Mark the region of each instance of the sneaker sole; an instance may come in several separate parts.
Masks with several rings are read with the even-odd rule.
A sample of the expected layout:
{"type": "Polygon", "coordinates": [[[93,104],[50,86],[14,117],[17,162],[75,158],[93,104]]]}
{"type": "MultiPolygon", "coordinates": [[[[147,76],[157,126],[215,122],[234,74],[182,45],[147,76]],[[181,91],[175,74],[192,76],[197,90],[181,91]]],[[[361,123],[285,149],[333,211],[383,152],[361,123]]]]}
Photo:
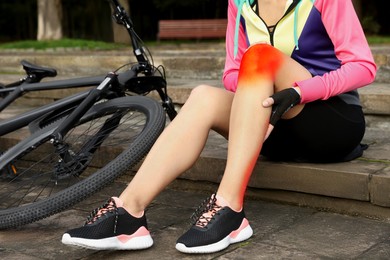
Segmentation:
{"type": "Polygon", "coordinates": [[[215,243],[203,246],[192,247],[188,247],[181,243],[176,243],[176,249],[183,253],[211,253],[220,251],[226,248],[231,244],[240,242],[249,239],[253,235],[253,231],[249,224],[249,222],[244,218],[240,227],[221,240],[215,243]]]}
{"type": "Polygon", "coordinates": [[[132,235],[128,236],[129,235],[123,235],[101,239],[88,239],[82,238],[72,237],[66,232],[62,237],[62,243],[67,245],[80,247],[89,249],[98,250],[137,250],[149,248],[153,245],[153,240],[150,235],[136,236],[132,235]]]}

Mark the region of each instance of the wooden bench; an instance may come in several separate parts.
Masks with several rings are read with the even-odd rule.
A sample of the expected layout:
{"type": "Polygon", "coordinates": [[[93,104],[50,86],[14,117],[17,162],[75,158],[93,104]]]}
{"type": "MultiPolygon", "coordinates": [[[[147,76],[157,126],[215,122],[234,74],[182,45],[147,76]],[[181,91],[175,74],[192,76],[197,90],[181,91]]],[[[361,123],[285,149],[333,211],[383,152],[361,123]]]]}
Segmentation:
{"type": "Polygon", "coordinates": [[[227,19],[196,19],[194,20],[160,20],[158,26],[159,31],[157,37],[158,40],[167,39],[210,39],[225,38],[227,25],[227,19]]]}

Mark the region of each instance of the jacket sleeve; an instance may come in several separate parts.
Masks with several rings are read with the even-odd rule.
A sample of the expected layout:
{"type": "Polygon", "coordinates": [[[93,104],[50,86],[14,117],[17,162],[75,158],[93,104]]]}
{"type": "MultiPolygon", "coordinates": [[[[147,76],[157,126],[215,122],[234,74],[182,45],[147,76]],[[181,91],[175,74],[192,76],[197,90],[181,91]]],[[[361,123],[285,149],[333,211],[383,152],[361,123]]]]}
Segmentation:
{"type": "Polygon", "coordinates": [[[222,80],[225,88],[230,91],[235,92],[237,87],[237,81],[240,64],[243,54],[247,48],[246,37],[243,31],[242,25],[240,23],[238,42],[238,52],[236,57],[234,57],[234,40],[236,17],[238,9],[233,0],[229,0],[228,7],[228,22],[226,36],[226,55],[225,66],[222,80]]]}
{"type": "Polygon", "coordinates": [[[306,103],[320,99],[326,100],[330,97],[362,87],[373,82],[376,74],[376,66],[369,46],[366,39],[362,28],[353,6],[351,0],[316,0],[315,6],[321,14],[323,23],[334,46],[336,56],[341,62],[341,67],[338,69],[325,74],[321,76],[316,76],[310,79],[294,83],[301,88],[301,103],[306,103]]]}

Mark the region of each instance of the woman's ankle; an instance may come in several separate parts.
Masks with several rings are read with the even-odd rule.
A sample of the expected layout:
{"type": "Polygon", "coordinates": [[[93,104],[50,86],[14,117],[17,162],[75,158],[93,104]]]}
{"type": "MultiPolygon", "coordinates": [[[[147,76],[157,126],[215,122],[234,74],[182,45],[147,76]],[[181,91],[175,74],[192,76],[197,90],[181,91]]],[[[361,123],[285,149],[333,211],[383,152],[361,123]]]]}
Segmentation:
{"type": "Polygon", "coordinates": [[[216,194],[217,204],[220,206],[224,207],[226,206],[237,212],[240,212],[242,209],[242,204],[240,203],[238,203],[233,200],[229,200],[224,197],[218,193],[216,194]]]}
{"type": "Polygon", "coordinates": [[[123,202],[122,206],[128,213],[134,217],[139,218],[143,216],[144,214],[144,209],[140,207],[135,207],[136,203],[134,203],[130,202],[125,199],[121,197],[118,198],[123,202]]]}

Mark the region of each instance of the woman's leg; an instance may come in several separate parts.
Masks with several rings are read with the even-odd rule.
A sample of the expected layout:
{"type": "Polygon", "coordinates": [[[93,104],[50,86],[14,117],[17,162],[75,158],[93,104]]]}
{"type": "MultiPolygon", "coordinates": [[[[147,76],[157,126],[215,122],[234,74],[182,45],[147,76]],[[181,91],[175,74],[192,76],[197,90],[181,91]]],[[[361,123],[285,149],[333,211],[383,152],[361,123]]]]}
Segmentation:
{"type": "MultiPolygon", "coordinates": [[[[246,187],[260,152],[268,128],[271,108],[264,108],[261,102],[276,92],[286,88],[292,87],[294,82],[305,79],[310,78],[311,74],[302,66],[270,45],[264,44],[258,44],[249,48],[242,59],[239,75],[237,90],[233,101],[230,122],[227,165],[220,185],[217,194],[225,199],[233,209],[239,211],[242,207],[243,199],[246,187]]],[[[297,105],[284,116],[290,118],[298,114],[302,109],[304,105],[297,105]]]]}
{"type": "Polygon", "coordinates": [[[67,231],[62,238],[62,243],[100,250],[131,250],[148,248],[153,245],[153,240],[147,227],[146,215],[142,213],[148,204],[173,180],[192,165],[197,159],[205,144],[210,128],[214,129],[226,136],[228,131],[230,111],[233,95],[225,90],[206,86],[198,86],[193,92],[179,114],[164,131],[158,139],[135,176],[128,186],[120,196],[120,199],[113,197],[106,203],[91,213],[84,226],[67,231]]]}
{"type": "Polygon", "coordinates": [[[140,216],[145,208],[165,187],[182,173],[193,165],[198,158],[206,142],[210,129],[214,129],[226,136],[228,132],[230,111],[232,101],[234,95],[226,90],[218,88],[206,86],[199,86],[192,91],[189,98],[175,119],[171,122],[158,139],[144,161],[137,173],[127,187],[119,197],[124,202],[124,206],[129,212],[135,216],[140,216]]]}

